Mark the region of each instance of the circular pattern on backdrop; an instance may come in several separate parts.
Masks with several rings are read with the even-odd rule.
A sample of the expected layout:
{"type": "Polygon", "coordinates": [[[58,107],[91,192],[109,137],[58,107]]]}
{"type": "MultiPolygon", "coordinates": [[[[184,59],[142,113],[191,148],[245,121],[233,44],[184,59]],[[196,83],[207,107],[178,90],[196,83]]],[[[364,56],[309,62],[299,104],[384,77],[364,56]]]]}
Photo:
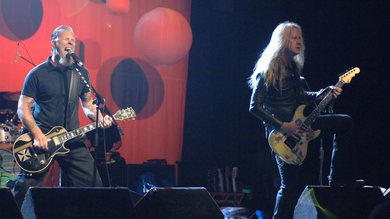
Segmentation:
{"type": "Polygon", "coordinates": [[[130,0],[106,0],[106,5],[110,12],[112,12],[116,14],[126,13],[130,11],[130,0]]]}
{"type": "Polygon", "coordinates": [[[70,17],[75,15],[79,13],[88,5],[89,1],[90,0],[59,0],[58,2],[60,10],[61,10],[61,14],[66,17],[70,17]]]}
{"type": "Polygon", "coordinates": [[[160,7],[150,11],[141,17],[137,23],[134,32],[134,44],[137,49],[145,58],[145,59],[151,63],[161,65],[167,65],[174,64],[181,60],[188,52],[192,43],[192,32],[189,23],[183,15],[172,9],[160,7]]]}
{"type": "Polygon", "coordinates": [[[0,1],[0,6],[2,18],[0,18],[1,30],[0,30],[2,35],[11,40],[17,41],[20,40],[24,40],[30,37],[37,31],[41,24],[43,15],[43,8],[41,0],[22,0],[14,1],[8,0],[10,1],[0,1]]]}
{"type": "Polygon", "coordinates": [[[126,58],[124,57],[114,57],[116,58],[109,59],[99,70],[97,78],[97,90],[104,93],[102,97],[107,97],[110,95],[115,104],[121,109],[131,107],[137,112],[137,119],[147,118],[153,115],[160,107],[163,101],[164,95],[164,86],[163,81],[158,71],[152,66],[143,60],[126,58]]]}

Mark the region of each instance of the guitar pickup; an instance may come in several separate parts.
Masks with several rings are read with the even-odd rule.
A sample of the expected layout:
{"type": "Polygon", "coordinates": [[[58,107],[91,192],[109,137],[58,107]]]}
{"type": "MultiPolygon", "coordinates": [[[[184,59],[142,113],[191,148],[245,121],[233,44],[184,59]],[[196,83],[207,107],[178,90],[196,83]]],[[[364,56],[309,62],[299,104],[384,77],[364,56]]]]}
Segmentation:
{"type": "Polygon", "coordinates": [[[293,149],[298,141],[294,138],[290,136],[288,137],[287,137],[284,143],[291,149],[293,149]]]}
{"type": "Polygon", "coordinates": [[[52,140],[55,145],[59,145],[61,142],[57,136],[55,137],[53,137],[52,140]]]}

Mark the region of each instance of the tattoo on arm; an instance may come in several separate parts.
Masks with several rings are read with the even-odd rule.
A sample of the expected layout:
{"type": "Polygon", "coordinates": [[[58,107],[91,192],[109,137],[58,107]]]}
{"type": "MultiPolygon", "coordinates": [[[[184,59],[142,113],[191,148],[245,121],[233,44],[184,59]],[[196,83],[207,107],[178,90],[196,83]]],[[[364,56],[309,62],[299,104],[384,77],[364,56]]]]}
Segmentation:
{"type": "Polygon", "coordinates": [[[33,98],[25,96],[21,96],[18,105],[18,115],[20,119],[24,126],[26,126],[30,131],[37,126],[36,122],[32,114],[32,110],[31,109],[33,105],[35,102],[33,98]]]}
{"type": "Polygon", "coordinates": [[[92,102],[92,96],[90,92],[85,93],[82,97],[82,101],[86,103],[91,102],[92,102]]]}
{"type": "Polygon", "coordinates": [[[92,96],[90,92],[88,92],[84,94],[81,99],[82,103],[83,110],[85,115],[90,119],[93,121],[95,120],[95,112],[96,110],[94,105],[93,102],[92,96]]]}

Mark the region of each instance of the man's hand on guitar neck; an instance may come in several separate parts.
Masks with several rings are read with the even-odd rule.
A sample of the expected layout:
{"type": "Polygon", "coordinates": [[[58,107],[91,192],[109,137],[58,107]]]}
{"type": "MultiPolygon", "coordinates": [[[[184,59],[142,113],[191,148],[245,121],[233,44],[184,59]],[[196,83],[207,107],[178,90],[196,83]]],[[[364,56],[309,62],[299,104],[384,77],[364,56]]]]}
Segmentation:
{"type": "Polygon", "coordinates": [[[320,100],[324,98],[326,94],[327,95],[330,92],[332,92],[332,94],[335,99],[341,94],[342,90],[342,88],[334,86],[329,86],[325,88],[320,90],[319,92],[318,90],[318,94],[317,99],[320,100]]]}
{"type": "Polygon", "coordinates": [[[342,90],[340,87],[332,86],[330,86],[330,89],[332,89],[332,94],[334,98],[336,98],[341,94],[342,90]]]}
{"type": "Polygon", "coordinates": [[[97,125],[101,128],[107,128],[111,126],[112,125],[112,121],[110,117],[111,116],[105,115],[103,119],[99,119],[99,124],[97,125]]]}

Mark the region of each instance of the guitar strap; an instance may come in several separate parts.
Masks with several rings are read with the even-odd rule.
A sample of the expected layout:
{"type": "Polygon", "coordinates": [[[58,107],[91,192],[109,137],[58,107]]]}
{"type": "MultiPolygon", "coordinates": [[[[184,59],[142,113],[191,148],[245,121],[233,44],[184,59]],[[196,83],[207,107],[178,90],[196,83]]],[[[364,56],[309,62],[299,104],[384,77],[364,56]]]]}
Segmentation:
{"type": "Polygon", "coordinates": [[[77,82],[76,77],[78,77],[76,71],[72,69],[70,73],[69,82],[68,96],[66,102],[67,103],[65,121],[65,127],[67,130],[70,126],[70,118],[71,114],[70,109],[70,101],[75,94],[75,93],[77,89],[76,87],[78,83],[77,82]]]}

